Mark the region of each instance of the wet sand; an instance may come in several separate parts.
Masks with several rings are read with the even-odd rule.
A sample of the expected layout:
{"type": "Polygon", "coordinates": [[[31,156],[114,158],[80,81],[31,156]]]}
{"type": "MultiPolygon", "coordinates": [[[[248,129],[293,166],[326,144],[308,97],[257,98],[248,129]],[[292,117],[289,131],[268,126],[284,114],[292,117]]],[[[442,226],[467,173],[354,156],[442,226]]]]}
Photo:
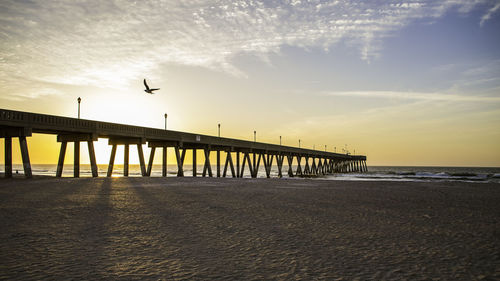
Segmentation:
{"type": "Polygon", "coordinates": [[[371,182],[269,179],[117,178],[91,178],[71,179],[40,178],[31,180],[17,179],[0,179],[0,279],[70,279],[205,280],[209,279],[242,280],[368,280],[479,280],[499,280],[500,273],[500,185],[492,183],[425,182],[371,182]]]}

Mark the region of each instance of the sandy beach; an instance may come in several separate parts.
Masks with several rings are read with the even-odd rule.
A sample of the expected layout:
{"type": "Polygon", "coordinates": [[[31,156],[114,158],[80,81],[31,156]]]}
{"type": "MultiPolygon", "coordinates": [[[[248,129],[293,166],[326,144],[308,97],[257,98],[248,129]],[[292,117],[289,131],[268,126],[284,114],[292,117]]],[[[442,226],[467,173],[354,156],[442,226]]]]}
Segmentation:
{"type": "Polygon", "coordinates": [[[62,178],[40,178],[31,180],[19,179],[0,179],[0,250],[0,279],[15,280],[66,279],[208,280],[405,280],[499,280],[500,273],[500,185],[493,183],[430,182],[333,181],[305,179],[127,178],[62,178]]]}

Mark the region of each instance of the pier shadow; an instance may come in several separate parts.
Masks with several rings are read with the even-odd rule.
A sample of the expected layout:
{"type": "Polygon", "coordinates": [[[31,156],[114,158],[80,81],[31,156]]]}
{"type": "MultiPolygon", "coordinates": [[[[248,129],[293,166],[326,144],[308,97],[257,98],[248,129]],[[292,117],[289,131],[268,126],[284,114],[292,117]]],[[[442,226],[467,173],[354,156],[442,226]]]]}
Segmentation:
{"type": "Polygon", "coordinates": [[[138,179],[129,179],[135,195],[141,201],[140,205],[144,208],[144,214],[150,222],[142,226],[148,228],[148,233],[144,233],[143,237],[149,244],[150,248],[145,251],[151,261],[156,263],[155,268],[161,268],[153,278],[192,278],[196,279],[219,278],[224,277],[224,265],[216,264],[212,262],[220,253],[213,240],[218,238],[216,233],[207,234],[206,230],[202,229],[199,220],[201,219],[200,214],[196,214],[196,210],[200,210],[198,205],[199,200],[186,197],[180,190],[178,185],[169,188],[168,181],[154,179],[154,184],[138,179]]]}
{"type": "Polygon", "coordinates": [[[14,229],[16,225],[29,225],[35,219],[44,220],[46,216],[56,215],[48,210],[60,205],[68,206],[71,205],[68,201],[77,200],[82,194],[86,194],[92,186],[89,182],[71,178],[64,178],[60,179],[54,178],[44,178],[42,179],[5,179],[4,184],[0,184],[0,206],[11,209],[16,212],[21,212],[18,214],[11,214],[16,216],[16,219],[11,221],[9,225],[3,225],[10,229],[14,229]]]}
{"type": "MultiPolygon", "coordinates": [[[[233,279],[244,279],[250,277],[264,279],[270,277],[292,278],[296,274],[305,278],[300,271],[302,264],[313,258],[312,251],[322,252],[322,244],[310,238],[311,229],[298,230],[290,228],[293,218],[287,216],[286,210],[278,209],[279,205],[285,202],[268,198],[277,195],[259,188],[259,191],[247,190],[231,190],[231,185],[224,185],[220,189],[217,179],[197,180],[183,179],[182,184],[176,182],[170,185],[166,181],[163,187],[161,183],[151,185],[138,181],[132,185],[135,192],[151,213],[158,228],[163,231],[163,243],[174,245],[177,251],[167,258],[182,259],[183,271],[190,272],[193,268],[197,274],[192,277],[204,279],[223,276],[233,279]],[[301,250],[307,249],[307,254],[303,255],[301,250]],[[280,216],[275,216],[274,212],[280,212],[280,216]]],[[[289,210],[294,208],[288,205],[289,210]]],[[[235,179],[234,184],[239,184],[235,179]]]]}
{"type": "Polygon", "coordinates": [[[107,229],[111,208],[110,201],[111,179],[97,180],[56,181],[53,188],[48,181],[44,183],[45,188],[58,191],[49,193],[35,192],[26,198],[22,197],[22,192],[12,203],[17,205],[5,206],[1,204],[4,212],[2,219],[2,240],[0,244],[3,255],[0,265],[6,270],[0,275],[0,279],[5,278],[9,279],[28,280],[45,279],[49,276],[55,279],[103,279],[105,270],[106,250],[109,233],[107,229]]]}
{"type": "Polygon", "coordinates": [[[72,267],[76,267],[74,271],[70,271],[73,278],[90,280],[105,279],[110,279],[110,273],[108,269],[113,261],[113,257],[112,250],[114,246],[112,237],[113,233],[109,230],[112,223],[112,218],[113,206],[111,196],[112,194],[113,184],[116,180],[112,178],[101,178],[101,184],[96,187],[97,191],[95,199],[86,207],[81,210],[83,214],[83,223],[77,233],[75,238],[79,241],[70,255],[74,255],[73,260],[72,267]]]}

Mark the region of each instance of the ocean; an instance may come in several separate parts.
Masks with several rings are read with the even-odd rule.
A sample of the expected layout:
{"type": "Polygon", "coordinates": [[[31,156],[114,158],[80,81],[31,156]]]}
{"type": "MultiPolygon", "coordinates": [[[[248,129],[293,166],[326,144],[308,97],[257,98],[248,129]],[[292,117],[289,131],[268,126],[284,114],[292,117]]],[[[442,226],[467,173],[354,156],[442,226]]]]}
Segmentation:
{"type": "Polygon", "coordinates": [[[368,166],[368,173],[350,173],[338,174],[331,176],[327,176],[328,179],[341,180],[377,180],[400,181],[455,181],[478,182],[493,182],[500,183],[500,167],[440,167],[432,166],[428,167],[420,166],[368,166]]]}
{"type": "MultiPolygon", "coordinates": [[[[367,173],[341,173],[319,177],[319,179],[336,180],[356,180],[371,181],[375,180],[396,181],[457,181],[480,182],[495,182],[500,183],[500,167],[424,167],[420,166],[416,167],[404,166],[369,166],[367,173]]],[[[53,164],[32,164],[33,175],[55,176],[57,165],[53,164]]],[[[133,177],[137,177],[141,176],[140,165],[130,165],[129,170],[129,176],[133,177]]],[[[85,177],[91,177],[90,165],[86,164],[80,164],[80,176],[85,177]]],[[[73,177],[73,168],[71,164],[65,166],[63,172],[64,177],[73,177]]],[[[152,174],[153,177],[160,177],[162,172],[161,165],[153,165],[152,174]]],[[[113,176],[118,177],[123,176],[123,165],[115,165],[113,176]]],[[[176,176],[177,170],[177,165],[168,165],[168,169],[167,176],[176,176]]],[[[13,173],[23,174],[23,168],[21,164],[13,164],[13,173]]],[[[107,165],[98,165],[99,171],[99,176],[105,176],[107,172],[107,165]]],[[[192,176],[192,165],[184,165],[184,172],[185,176],[192,176]]],[[[276,165],[272,167],[271,177],[277,177],[278,173],[276,165]]],[[[260,166],[258,177],[265,177],[264,167],[260,166]]],[[[197,165],[197,175],[200,176],[203,170],[203,165],[197,165]]],[[[250,178],[250,176],[247,168],[244,174],[244,178],[250,178]]],[[[287,177],[287,165],[283,170],[283,177],[287,177]]],[[[214,164],[211,168],[215,177],[216,169],[214,164]]],[[[4,173],[4,166],[1,164],[0,173],[4,173]]],[[[230,178],[230,172],[228,168],[228,175],[230,178]]]]}

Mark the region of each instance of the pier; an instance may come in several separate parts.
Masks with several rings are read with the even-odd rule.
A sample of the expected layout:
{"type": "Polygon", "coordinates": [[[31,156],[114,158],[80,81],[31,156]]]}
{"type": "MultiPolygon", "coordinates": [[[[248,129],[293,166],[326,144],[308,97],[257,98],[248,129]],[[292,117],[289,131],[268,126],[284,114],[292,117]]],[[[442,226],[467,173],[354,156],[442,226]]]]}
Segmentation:
{"type": "Polygon", "coordinates": [[[366,156],[343,154],[265,143],[184,132],[81,119],[9,110],[0,109],[0,137],[5,139],[5,177],[12,177],[12,138],[18,138],[19,142],[25,177],[32,177],[31,165],[29,156],[28,139],[34,133],[57,135],[57,141],[61,146],[56,174],[57,178],[62,176],[65,155],[68,142],[74,143],[74,158],[73,173],[74,177],[80,177],[80,142],[86,142],[88,147],[92,176],[97,178],[98,172],[94,147],[94,142],[101,138],[107,138],[111,151],[107,174],[108,178],[112,176],[117,146],[124,146],[124,176],[128,176],[129,164],[129,145],[136,145],[138,153],[142,176],[151,176],[152,168],[156,149],[162,150],[162,176],[167,177],[167,148],[174,147],[177,169],[177,176],[183,177],[186,152],[192,150],[193,176],[197,177],[197,150],[203,151],[204,161],[202,176],[217,177],[243,177],[247,172],[253,179],[257,177],[259,169],[263,167],[267,178],[271,177],[271,169],[275,163],[278,170],[278,178],[286,174],[290,177],[299,176],[318,176],[337,173],[362,172],[367,172],[366,156]],[[146,165],[142,144],[146,144],[150,149],[150,156],[146,165]],[[210,161],[210,154],[216,152],[215,176],[213,169],[213,165],[210,161]]]}

